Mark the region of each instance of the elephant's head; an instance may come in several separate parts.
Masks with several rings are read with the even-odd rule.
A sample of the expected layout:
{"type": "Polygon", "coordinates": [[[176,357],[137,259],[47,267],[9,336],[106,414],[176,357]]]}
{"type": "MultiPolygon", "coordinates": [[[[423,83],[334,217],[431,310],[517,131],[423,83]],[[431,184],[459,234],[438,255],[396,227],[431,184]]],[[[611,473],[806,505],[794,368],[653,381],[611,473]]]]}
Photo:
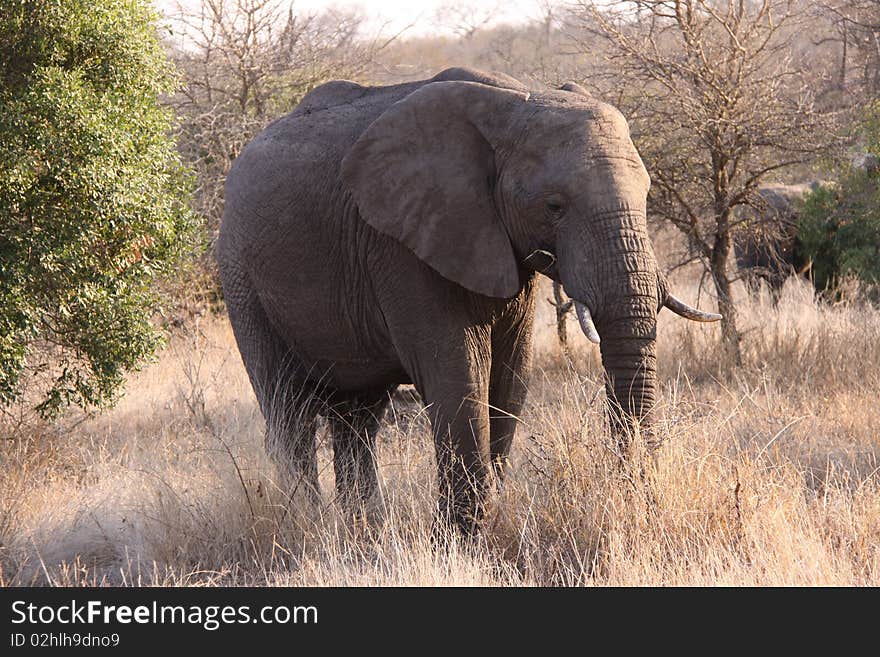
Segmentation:
{"type": "Polygon", "coordinates": [[[426,85],[385,111],[363,134],[343,163],[343,175],[365,220],[380,231],[399,240],[440,274],[475,292],[494,297],[512,297],[520,291],[527,270],[537,270],[561,282],[575,303],[582,330],[591,341],[600,343],[612,406],[631,418],[644,418],[656,399],[655,337],[657,311],[664,305],[691,319],[711,321],[721,317],[689,308],[669,294],[657,266],[646,226],[646,199],[650,182],[621,113],[574,86],[536,95],[469,82],[435,82],[426,85]]]}

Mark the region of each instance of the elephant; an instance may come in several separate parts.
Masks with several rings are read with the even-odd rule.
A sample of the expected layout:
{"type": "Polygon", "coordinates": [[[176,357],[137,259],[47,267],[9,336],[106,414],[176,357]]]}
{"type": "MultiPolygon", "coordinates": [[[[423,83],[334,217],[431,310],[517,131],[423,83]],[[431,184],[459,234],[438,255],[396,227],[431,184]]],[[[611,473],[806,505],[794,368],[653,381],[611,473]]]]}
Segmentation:
{"type": "Polygon", "coordinates": [[[620,112],[571,82],[558,90],[532,92],[510,76],[454,67],[429,79],[387,86],[365,86],[349,81],[330,81],[307,94],[293,111],[270,125],[245,146],[226,177],[224,214],[216,248],[223,291],[236,342],[269,429],[266,439],[314,491],[318,487],[314,422],[319,415],[328,418],[338,501],[353,513],[379,495],[374,440],[391,393],[398,385],[413,384],[427,407],[434,441],[439,487],[435,524],[471,535],[478,533],[487,494],[503,479],[518,418],[526,397],[538,274],[560,281],[574,302],[584,335],[600,345],[609,403],[620,422],[648,421],[657,397],[655,341],[657,312],[664,306],[692,320],[715,321],[721,316],[692,308],[671,295],[656,263],[646,224],[647,173],[620,112]]]}
{"type": "Polygon", "coordinates": [[[749,209],[755,215],[746,222],[746,228],[738,232],[734,239],[734,251],[736,262],[746,286],[752,294],[758,293],[762,279],[769,288],[773,304],[777,305],[784,282],[792,275],[808,277],[813,263],[805,253],[798,235],[800,204],[806,194],[816,189],[821,184],[828,184],[817,181],[809,183],[782,185],[762,185],[756,190],[764,209],[757,211],[749,209]]]}

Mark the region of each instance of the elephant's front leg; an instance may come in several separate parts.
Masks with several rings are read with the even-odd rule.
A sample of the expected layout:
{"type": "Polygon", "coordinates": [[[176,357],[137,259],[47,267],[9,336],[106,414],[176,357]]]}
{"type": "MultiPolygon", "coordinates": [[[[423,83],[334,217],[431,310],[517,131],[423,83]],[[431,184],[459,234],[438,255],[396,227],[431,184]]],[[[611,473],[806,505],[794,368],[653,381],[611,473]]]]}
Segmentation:
{"type": "Polygon", "coordinates": [[[488,341],[475,340],[470,336],[462,341],[466,348],[453,357],[453,363],[446,359],[435,361],[429,375],[419,388],[429,409],[433,432],[438,468],[439,498],[437,528],[442,533],[445,528],[457,528],[468,536],[478,531],[484,508],[491,468],[488,396],[490,365],[490,349],[488,341]]]}
{"type": "Polygon", "coordinates": [[[489,405],[491,437],[490,446],[491,457],[497,481],[500,486],[508,467],[508,457],[516,429],[527,395],[527,381],[532,359],[532,341],[535,294],[537,287],[532,278],[519,296],[510,303],[504,314],[492,328],[492,351],[489,405]]]}
{"type": "Polygon", "coordinates": [[[441,400],[431,403],[431,414],[438,468],[439,493],[438,520],[439,526],[456,527],[466,535],[471,535],[478,531],[488,487],[490,470],[490,458],[489,443],[490,432],[486,392],[482,390],[478,398],[462,398],[454,393],[441,400]]]}

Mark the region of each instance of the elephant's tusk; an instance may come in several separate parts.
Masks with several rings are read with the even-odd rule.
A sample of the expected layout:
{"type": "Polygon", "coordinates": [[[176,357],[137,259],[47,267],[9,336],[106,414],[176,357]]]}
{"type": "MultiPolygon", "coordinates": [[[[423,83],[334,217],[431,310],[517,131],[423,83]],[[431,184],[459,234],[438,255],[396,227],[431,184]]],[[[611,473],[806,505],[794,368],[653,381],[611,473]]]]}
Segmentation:
{"type": "Polygon", "coordinates": [[[702,322],[714,322],[722,319],[722,315],[715,313],[706,312],[692,307],[681,301],[671,294],[667,294],[664,305],[675,313],[690,320],[702,322]]]}
{"type": "Polygon", "coordinates": [[[596,344],[600,344],[600,338],[592,319],[591,314],[586,305],[578,301],[574,301],[576,311],[580,326],[587,339],[596,344]]]}

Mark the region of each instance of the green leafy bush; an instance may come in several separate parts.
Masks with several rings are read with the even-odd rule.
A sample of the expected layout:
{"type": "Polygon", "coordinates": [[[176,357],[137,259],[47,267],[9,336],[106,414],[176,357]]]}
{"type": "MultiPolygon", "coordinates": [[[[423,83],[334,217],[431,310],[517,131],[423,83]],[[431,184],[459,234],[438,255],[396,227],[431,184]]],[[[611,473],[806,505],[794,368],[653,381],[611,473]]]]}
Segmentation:
{"type": "MultiPolygon", "coordinates": [[[[804,252],[812,261],[812,275],[818,291],[833,291],[846,279],[855,278],[871,287],[880,286],[880,172],[875,168],[862,168],[847,166],[842,169],[836,186],[820,186],[806,196],[799,226],[798,236],[804,252]]],[[[869,114],[865,124],[865,139],[869,153],[880,153],[880,107],[876,107],[869,114]]]]}
{"type": "Polygon", "coordinates": [[[113,402],[126,373],[152,354],[162,338],[151,322],[158,300],[152,284],[186,249],[194,229],[188,205],[189,175],[176,154],[170,113],[159,105],[160,95],[173,91],[178,83],[156,34],[156,17],[147,0],[7,0],[0,15],[0,402],[8,404],[27,394],[44,416],[52,416],[71,403],[85,408],[113,402]]]}

